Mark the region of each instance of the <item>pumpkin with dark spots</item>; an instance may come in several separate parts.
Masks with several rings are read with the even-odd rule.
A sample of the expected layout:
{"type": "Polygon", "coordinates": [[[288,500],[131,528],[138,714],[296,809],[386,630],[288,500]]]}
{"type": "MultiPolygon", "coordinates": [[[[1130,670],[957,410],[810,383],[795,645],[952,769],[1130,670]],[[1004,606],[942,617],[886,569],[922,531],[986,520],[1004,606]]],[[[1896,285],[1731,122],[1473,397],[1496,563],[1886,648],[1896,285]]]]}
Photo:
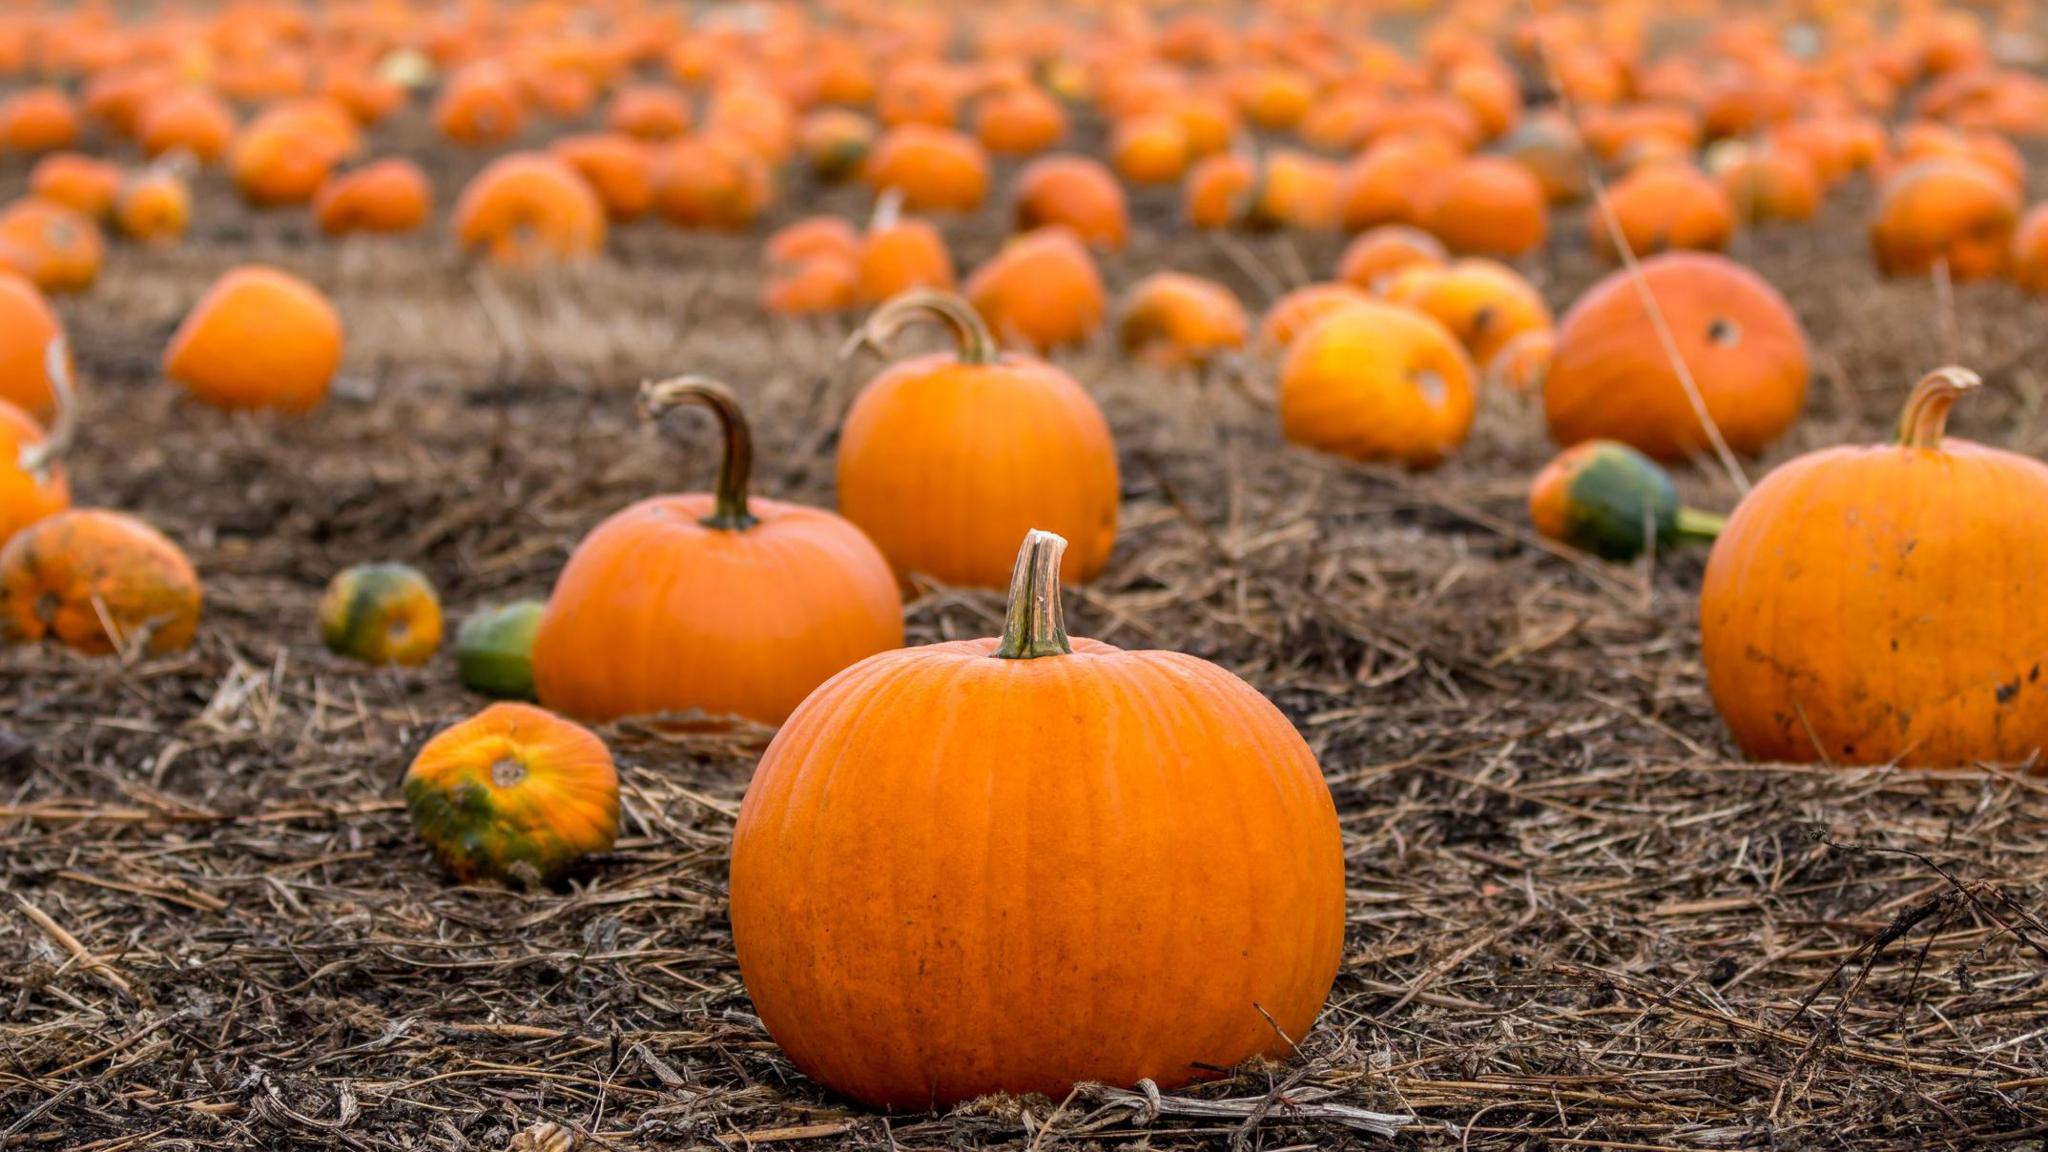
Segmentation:
{"type": "Polygon", "coordinates": [[[196,633],[203,598],[198,577],[188,558],[169,538],[136,517],[105,509],[73,509],[42,518],[14,535],[0,552],[0,643],[31,643],[49,639],[89,655],[134,652],[163,654],[188,648],[196,633]]]}

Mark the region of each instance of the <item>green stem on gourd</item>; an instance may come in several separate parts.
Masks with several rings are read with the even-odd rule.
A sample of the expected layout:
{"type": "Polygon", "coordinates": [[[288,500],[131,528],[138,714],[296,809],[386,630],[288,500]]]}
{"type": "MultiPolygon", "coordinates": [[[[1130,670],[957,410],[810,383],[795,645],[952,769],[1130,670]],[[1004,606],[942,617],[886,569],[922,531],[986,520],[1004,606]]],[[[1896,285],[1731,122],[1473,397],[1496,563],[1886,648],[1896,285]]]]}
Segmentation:
{"type": "Polygon", "coordinates": [[[956,340],[958,360],[963,364],[982,365],[997,363],[1001,357],[1000,349],[986,324],[971,304],[956,295],[922,288],[914,288],[898,294],[882,304],[842,346],[838,355],[844,360],[863,348],[886,356],[887,343],[907,325],[925,319],[937,319],[950,329],[956,340]]]}
{"type": "Polygon", "coordinates": [[[1946,433],[1946,420],[1951,407],[1963,393],[1981,387],[1981,380],[1977,374],[1965,368],[1950,366],[1931,371],[1915,387],[1906,404],[1900,420],[1897,441],[1902,446],[1938,450],[1946,433]]]}
{"type": "Polygon", "coordinates": [[[45,355],[45,368],[54,399],[55,415],[42,440],[21,447],[19,458],[20,468],[35,477],[38,483],[47,482],[51,470],[68,451],[75,437],[78,421],[78,402],[66,343],[61,335],[49,341],[45,355]]]}
{"type": "Polygon", "coordinates": [[[1717,539],[1725,528],[1727,518],[1722,515],[1688,507],[1681,506],[1676,513],[1675,532],[1682,539],[1707,542],[1717,539]]]}
{"type": "Polygon", "coordinates": [[[1030,659],[1069,654],[1073,652],[1065,626],[1059,581],[1062,557],[1068,542],[1057,534],[1035,529],[1028,532],[1016,561],[1009,591],[1005,624],[1001,642],[992,655],[1004,659],[1030,659]]]}
{"type": "Polygon", "coordinates": [[[724,446],[716,488],[713,514],[700,521],[707,527],[727,531],[743,531],[759,522],[748,510],[748,489],[752,459],[751,435],[744,414],[730,388],[705,376],[691,374],[656,382],[644,382],[640,390],[640,409],[647,418],[657,421],[676,407],[693,403],[709,407],[719,422],[724,446]]]}

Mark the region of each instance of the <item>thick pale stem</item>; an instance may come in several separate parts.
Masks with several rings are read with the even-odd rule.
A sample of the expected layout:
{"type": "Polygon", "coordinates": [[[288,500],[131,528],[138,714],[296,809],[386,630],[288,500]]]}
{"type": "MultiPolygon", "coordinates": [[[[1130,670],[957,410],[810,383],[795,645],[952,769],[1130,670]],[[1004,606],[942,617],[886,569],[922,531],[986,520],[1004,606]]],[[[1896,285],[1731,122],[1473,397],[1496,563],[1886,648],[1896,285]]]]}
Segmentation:
{"type": "Polygon", "coordinates": [[[1725,528],[1726,517],[1718,514],[1682,506],[1676,514],[1675,529],[1680,538],[1705,542],[1717,539],[1725,528]]]}
{"type": "Polygon", "coordinates": [[[1898,429],[1898,443],[1909,448],[1939,449],[1945,435],[1947,416],[1955,401],[1966,392],[1982,386],[1978,374],[1964,368],[1951,366],[1932,371],[1916,385],[1904,408],[1898,429]]]}
{"type": "Polygon", "coordinates": [[[924,320],[936,320],[946,325],[955,337],[960,363],[983,365],[998,362],[1002,353],[979,313],[964,299],[952,294],[917,288],[899,294],[881,305],[840,349],[842,360],[863,348],[885,356],[888,342],[906,326],[924,320]]]}
{"type": "Polygon", "coordinates": [[[729,387],[701,375],[687,375],[661,381],[643,383],[640,392],[640,409],[649,419],[658,420],[674,408],[687,404],[698,404],[710,408],[720,424],[724,447],[716,489],[714,513],[701,522],[707,527],[729,531],[743,531],[758,522],[748,508],[748,489],[752,457],[751,435],[742,410],[729,387]]]}
{"type": "Polygon", "coordinates": [[[1027,534],[1013,570],[1003,637],[993,656],[1005,659],[1031,659],[1072,653],[1065,625],[1059,582],[1062,558],[1068,542],[1061,535],[1034,529],[1027,534]]]}
{"type": "Polygon", "coordinates": [[[20,467],[41,482],[46,482],[52,469],[64,456],[74,440],[78,422],[78,402],[66,343],[62,335],[52,339],[46,349],[45,360],[46,373],[54,396],[55,414],[52,423],[41,440],[21,448],[19,456],[20,467]]]}

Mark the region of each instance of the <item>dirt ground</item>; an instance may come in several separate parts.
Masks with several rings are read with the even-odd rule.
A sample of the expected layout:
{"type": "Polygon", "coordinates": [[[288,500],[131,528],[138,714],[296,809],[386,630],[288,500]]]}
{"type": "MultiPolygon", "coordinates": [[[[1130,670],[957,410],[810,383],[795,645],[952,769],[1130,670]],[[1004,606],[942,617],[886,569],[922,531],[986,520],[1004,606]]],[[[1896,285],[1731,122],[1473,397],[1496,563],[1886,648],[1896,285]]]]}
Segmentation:
{"type": "MultiPolygon", "coordinates": [[[[852,1113],[793,1072],[752,1015],[734,963],[723,895],[732,819],[766,732],[675,738],[629,723],[603,730],[623,769],[627,815],[619,848],[564,894],[451,887],[433,867],[401,811],[396,781],[424,736],[475,709],[445,656],[421,671],[367,670],[324,653],[312,619],[321,585],[346,563],[398,558],[426,569],[454,615],[509,597],[542,596],[579,536],[635,497],[708,485],[715,451],[708,424],[679,417],[666,440],[634,419],[631,389],[645,376],[708,371],[740,389],[759,437],[757,491],[829,505],[834,425],[873,362],[835,363],[842,324],[770,323],[755,309],[757,240],[623,227],[599,265],[525,280],[472,268],[447,239],[321,243],[300,213],[257,217],[208,180],[191,240],[169,253],[117,248],[97,289],[62,304],[89,389],[84,443],[71,468],[80,501],[139,511],[188,547],[207,582],[206,627],[192,652],[124,667],[44,649],[0,652],[0,1149],[486,1149],[547,1147],[539,1123],[590,1148],[1297,1148],[1389,1145],[1346,1124],[1340,1106],[1414,1115],[1395,1147],[1514,1149],[2038,1147],[2048,1129],[2048,932],[2037,919],[2048,869],[2043,782],[2027,777],[1743,765],[1710,709],[1696,653],[1697,554],[1608,567],[1540,546],[1525,527],[1524,484],[1550,451],[1535,408],[1494,394],[1458,458],[1425,476],[1350,466],[1287,449],[1255,395],[1134,370],[1106,347],[1061,360],[1101,398],[1121,445],[1125,520],[1109,573],[1068,598],[1075,633],[1219,660],[1278,701],[1317,750],[1344,821],[1350,891],[1347,957],[1326,1012],[1291,1065],[1254,1068],[1149,1106],[1107,1093],[978,1103],[940,1117],[852,1113]],[[229,417],[185,400],[156,369],[166,336],[215,273],[253,259],[301,272],[333,293],[350,326],[345,378],[323,410],[300,419],[229,417]]],[[[1815,446],[1884,437],[1914,377],[1952,359],[1992,375],[1955,417],[1959,433],[2042,454],[2041,307],[2008,288],[1878,282],[1862,241],[1868,191],[1848,189],[1817,226],[1745,234],[1734,251],[1784,290],[1813,339],[1816,371],[1807,420],[1750,475],[1815,446]]],[[[1132,249],[1104,267],[1113,289],[1162,267],[1215,275],[1262,309],[1272,288],[1328,272],[1338,238],[1244,237],[1231,246],[1176,228],[1171,194],[1140,197],[1132,249]]],[[[912,642],[993,634],[1001,613],[993,594],[933,589],[908,608],[912,642]]],[[[1596,277],[1576,210],[1526,269],[1559,310],[1596,277]]],[[[947,226],[966,265],[999,243],[1001,205],[947,226]]],[[[1680,477],[1692,502],[1725,511],[1735,489],[1707,470],[1680,477]]],[[[417,113],[381,138],[386,148],[431,153],[417,113]]],[[[443,204],[478,161],[440,157],[443,204]]],[[[855,214],[858,194],[795,195],[855,214]]]]}

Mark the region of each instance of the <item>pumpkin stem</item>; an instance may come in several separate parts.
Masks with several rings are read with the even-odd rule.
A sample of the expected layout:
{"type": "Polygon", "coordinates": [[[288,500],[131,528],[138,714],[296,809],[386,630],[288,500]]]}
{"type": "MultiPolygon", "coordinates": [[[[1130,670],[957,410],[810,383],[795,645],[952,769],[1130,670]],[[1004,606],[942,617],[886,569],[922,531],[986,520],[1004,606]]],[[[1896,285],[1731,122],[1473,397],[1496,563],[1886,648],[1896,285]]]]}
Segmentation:
{"type": "Polygon", "coordinates": [[[1002,641],[992,655],[1005,659],[1029,659],[1070,654],[1072,649],[1066,629],[1059,582],[1061,562],[1068,540],[1054,533],[1033,529],[1027,534],[1013,569],[1002,641]]]}
{"type": "Polygon", "coordinates": [[[60,335],[52,339],[46,348],[45,367],[55,401],[55,414],[52,422],[41,441],[20,448],[19,466],[41,483],[47,482],[52,468],[62,459],[74,441],[78,420],[78,403],[65,339],[60,335]]]}
{"type": "Polygon", "coordinates": [[[881,193],[877,199],[867,227],[870,234],[894,229],[901,219],[904,194],[901,188],[891,185],[881,193]]]}
{"type": "Polygon", "coordinates": [[[656,421],[678,406],[694,403],[710,408],[720,424],[724,446],[715,495],[714,513],[701,521],[706,527],[727,531],[743,531],[759,522],[748,508],[748,489],[752,458],[751,436],[743,412],[729,387],[703,376],[691,374],[656,382],[644,382],[640,390],[640,408],[645,417],[656,421]]]}
{"type": "Polygon", "coordinates": [[[983,365],[997,363],[1000,358],[1000,350],[986,324],[970,303],[955,295],[918,287],[898,294],[877,308],[863,325],[850,336],[838,352],[843,360],[863,348],[885,356],[887,343],[906,326],[921,319],[934,318],[945,324],[953,333],[957,344],[957,358],[962,364],[983,365]]]}
{"type": "Polygon", "coordinates": [[[1726,527],[1726,516],[1688,507],[1680,507],[1676,513],[1675,530],[1680,538],[1704,542],[1717,539],[1726,527]]]}
{"type": "Polygon", "coordinates": [[[1981,379],[1977,374],[1965,368],[1950,366],[1931,371],[1915,386],[1901,416],[1897,439],[1901,446],[1938,450],[1945,435],[1947,415],[1955,402],[1964,392],[1981,387],[1981,379]]]}

